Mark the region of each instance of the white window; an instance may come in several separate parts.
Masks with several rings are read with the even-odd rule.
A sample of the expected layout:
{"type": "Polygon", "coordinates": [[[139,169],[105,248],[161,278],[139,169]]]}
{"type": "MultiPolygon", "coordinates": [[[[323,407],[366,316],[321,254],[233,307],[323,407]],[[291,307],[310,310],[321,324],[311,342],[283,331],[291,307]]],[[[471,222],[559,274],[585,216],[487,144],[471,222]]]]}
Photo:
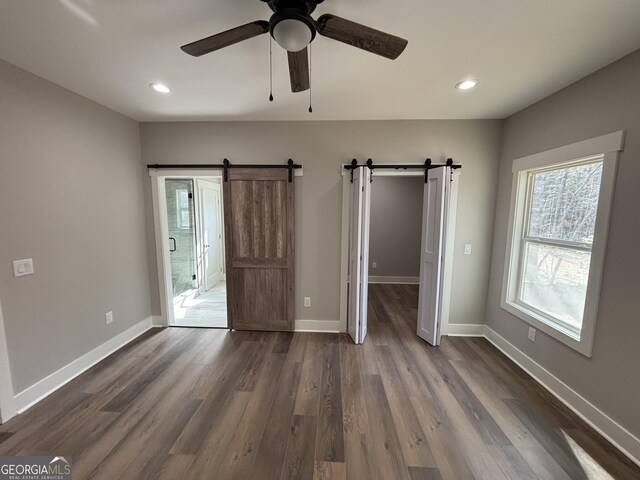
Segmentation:
{"type": "Polygon", "coordinates": [[[623,148],[624,132],[617,132],[516,160],[513,164],[513,184],[502,307],[526,322],[584,354],[590,357],[593,343],[608,227],[618,153],[623,148]]]}

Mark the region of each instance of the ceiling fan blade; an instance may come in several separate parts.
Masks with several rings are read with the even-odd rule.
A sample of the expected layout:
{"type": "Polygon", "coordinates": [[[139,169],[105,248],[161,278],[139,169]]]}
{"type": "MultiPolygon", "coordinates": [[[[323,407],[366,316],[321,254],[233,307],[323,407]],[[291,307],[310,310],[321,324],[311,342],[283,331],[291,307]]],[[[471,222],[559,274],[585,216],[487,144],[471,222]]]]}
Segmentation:
{"type": "Polygon", "coordinates": [[[399,37],[385,33],[331,14],[324,14],[317,19],[317,31],[322,35],[333,39],[382,56],[391,59],[396,59],[404,50],[408,43],[408,41],[399,37]]]}
{"type": "Polygon", "coordinates": [[[184,45],[180,48],[187,54],[197,57],[231,45],[254,37],[265,33],[269,31],[269,22],[260,20],[237,27],[215,35],[184,45]]]}
{"type": "Polygon", "coordinates": [[[309,89],[310,86],[308,55],[308,49],[306,48],[298,52],[287,52],[288,58],[291,87],[292,92],[301,92],[309,89]]]}

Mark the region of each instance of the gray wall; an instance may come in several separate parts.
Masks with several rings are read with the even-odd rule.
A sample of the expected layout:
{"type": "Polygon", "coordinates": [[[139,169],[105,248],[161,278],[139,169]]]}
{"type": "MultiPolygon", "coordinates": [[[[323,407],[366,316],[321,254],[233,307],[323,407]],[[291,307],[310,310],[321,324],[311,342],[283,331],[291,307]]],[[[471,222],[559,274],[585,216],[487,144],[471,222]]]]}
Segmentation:
{"type": "Polygon", "coordinates": [[[638,367],[640,363],[640,234],[640,219],[638,187],[640,183],[640,58],[640,52],[636,52],[515,115],[506,121],[504,134],[496,215],[490,289],[488,300],[487,323],[490,327],[635,434],[640,436],[640,423],[638,367]],[[511,162],[516,158],[611,132],[626,129],[626,145],[619,164],[593,352],[589,359],[539,331],[535,344],[527,340],[527,324],[499,308],[507,233],[511,183],[511,162]]]}
{"type": "Polygon", "coordinates": [[[424,177],[386,177],[374,175],[374,180],[371,185],[370,250],[369,255],[370,263],[369,276],[384,276],[419,277],[420,261],[422,212],[424,185],[424,177]],[[377,268],[373,270],[372,263],[377,263],[377,268]]]}
{"type": "MultiPolygon", "coordinates": [[[[476,121],[234,122],[141,123],[143,162],[148,163],[220,163],[225,156],[235,163],[284,163],[289,156],[304,165],[304,177],[296,178],[295,193],[295,319],[316,320],[339,320],[342,186],[341,165],[356,157],[362,160],[370,157],[379,162],[424,162],[425,156],[432,156],[434,161],[442,161],[447,155],[464,164],[460,185],[453,280],[456,285],[451,308],[451,322],[456,323],[482,323],[484,319],[496,188],[495,168],[498,162],[502,122],[490,120],[476,121]],[[464,243],[474,243],[474,255],[462,256],[464,243]],[[303,296],[312,296],[312,308],[302,308],[303,296]]],[[[152,209],[147,209],[152,307],[154,314],[160,314],[153,234],[152,209]]],[[[147,202],[149,206],[150,184],[147,180],[147,202]]]]}
{"type": "Polygon", "coordinates": [[[143,188],[143,169],[140,163],[139,127],[138,123],[0,60],[0,260],[0,290],[14,391],[21,391],[150,315],[150,310],[143,188]],[[13,278],[12,260],[32,257],[36,274],[19,278],[13,278]],[[105,326],[104,312],[114,311],[114,323],[105,326]]]}

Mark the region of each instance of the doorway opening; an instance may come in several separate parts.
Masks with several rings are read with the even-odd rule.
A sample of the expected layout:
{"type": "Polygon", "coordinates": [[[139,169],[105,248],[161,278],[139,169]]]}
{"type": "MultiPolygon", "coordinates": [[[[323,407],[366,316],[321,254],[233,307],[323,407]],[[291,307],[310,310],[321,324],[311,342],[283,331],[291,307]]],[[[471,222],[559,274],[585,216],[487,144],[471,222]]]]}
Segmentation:
{"type": "Polygon", "coordinates": [[[420,176],[377,176],[371,184],[371,195],[369,247],[369,284],[406,284],[419,285],[424,179],[420,176]]]}
{"type": "Polygon", "coordinates": [[[424,182],[424,177],[412,176],[377,176],[371,184],[369,249],[368,302],[367,318],[370,332],[375,335],[381,328],[375,321],[385,319],[391,322],[397,322],[396,328],[416,332],[419,286],[424,182]]]}
{"type": "Polygon", "coordinates": [[[188,326],[218,328],[233,330],[294,331],[293,285],[294,281],[294,176],[302,176],[302,166],[290,160],[285,164],[232,164],[226,159],[222,164],[148,165],[151,184],[161,316],[153,319],[155,326],[188,326]],[[172,254],[176,264],[172,265],[172,254]]]}
{"type": "Polygon", "coordinates": [[[170,306],[169,325],[179,327],[227,328],[227,300],[225,266],[222,177],[168,177],[164,179],[163,213],[167,230],[165,251],[168,250],[168,267],[170,279],[170,306]]]}
{"type": "Polygon", "coordinates": [[[370,302],[380,302],[380,294],[369,296],[369,291],[382,293],[390,303],[400,298],[393,294],[394,290],[405,290],[409,298],[417,295],[416,322],[414,326],[417,335],[432,345],[439,345],[441,335],[445,334],[448,325],[455,215],[457,199],[457,178],[459,173],[447,165],[429,169],[426,177],[424,167],[416,165],[416,170],[378,169],[373,180],[370,167],[357,166],[343,177],[343,233],[343,253],[341,303],[341,320],[355,343],[364,343],[367,333],[367,319],[370,302]],[[399,182],[403,176],[406,182],[400,196],[410,197],[412,186],[416,191],[410,206],[398,207],[396,198],[376,198],[376,192],[384,197],[386,187],[399,182]],[[400,217],[408,217],[413,224],[399,224],[400,217]],[[379,252],[380,242],[389,244],[384,253],[379,252]],[[385,185],[384,179],[391,177],[399,180],[385,185]],[[383,209],[381,221],[379,212],[371,213],[376,206],[383,209]],[[386,288],[377,288],[375,284],[392,285],[386,288]],[[410,183],[417,178],[421,183],[410,183]]]}

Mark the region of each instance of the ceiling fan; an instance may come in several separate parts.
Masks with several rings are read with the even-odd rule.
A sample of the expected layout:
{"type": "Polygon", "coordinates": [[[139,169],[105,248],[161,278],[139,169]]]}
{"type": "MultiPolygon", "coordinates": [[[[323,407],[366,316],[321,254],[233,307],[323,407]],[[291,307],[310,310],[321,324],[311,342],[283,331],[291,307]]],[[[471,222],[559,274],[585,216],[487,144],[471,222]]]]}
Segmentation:
{"type": "Polygon", "coordinates": [[[331,14],[323,14],[315,21],[310,15],[323,0],[262,0],[274,12],[269,21],[258,20],[182,46],[181,48],[185,53],[197,57],[268,32],[279,45],[287,51],[292,92],[300,92],[310,89],[309,73],[308,46],[318,34],[391,59],[396,59],[404,50],[409,41],[399,37],[385,33],[331,14]]]}

